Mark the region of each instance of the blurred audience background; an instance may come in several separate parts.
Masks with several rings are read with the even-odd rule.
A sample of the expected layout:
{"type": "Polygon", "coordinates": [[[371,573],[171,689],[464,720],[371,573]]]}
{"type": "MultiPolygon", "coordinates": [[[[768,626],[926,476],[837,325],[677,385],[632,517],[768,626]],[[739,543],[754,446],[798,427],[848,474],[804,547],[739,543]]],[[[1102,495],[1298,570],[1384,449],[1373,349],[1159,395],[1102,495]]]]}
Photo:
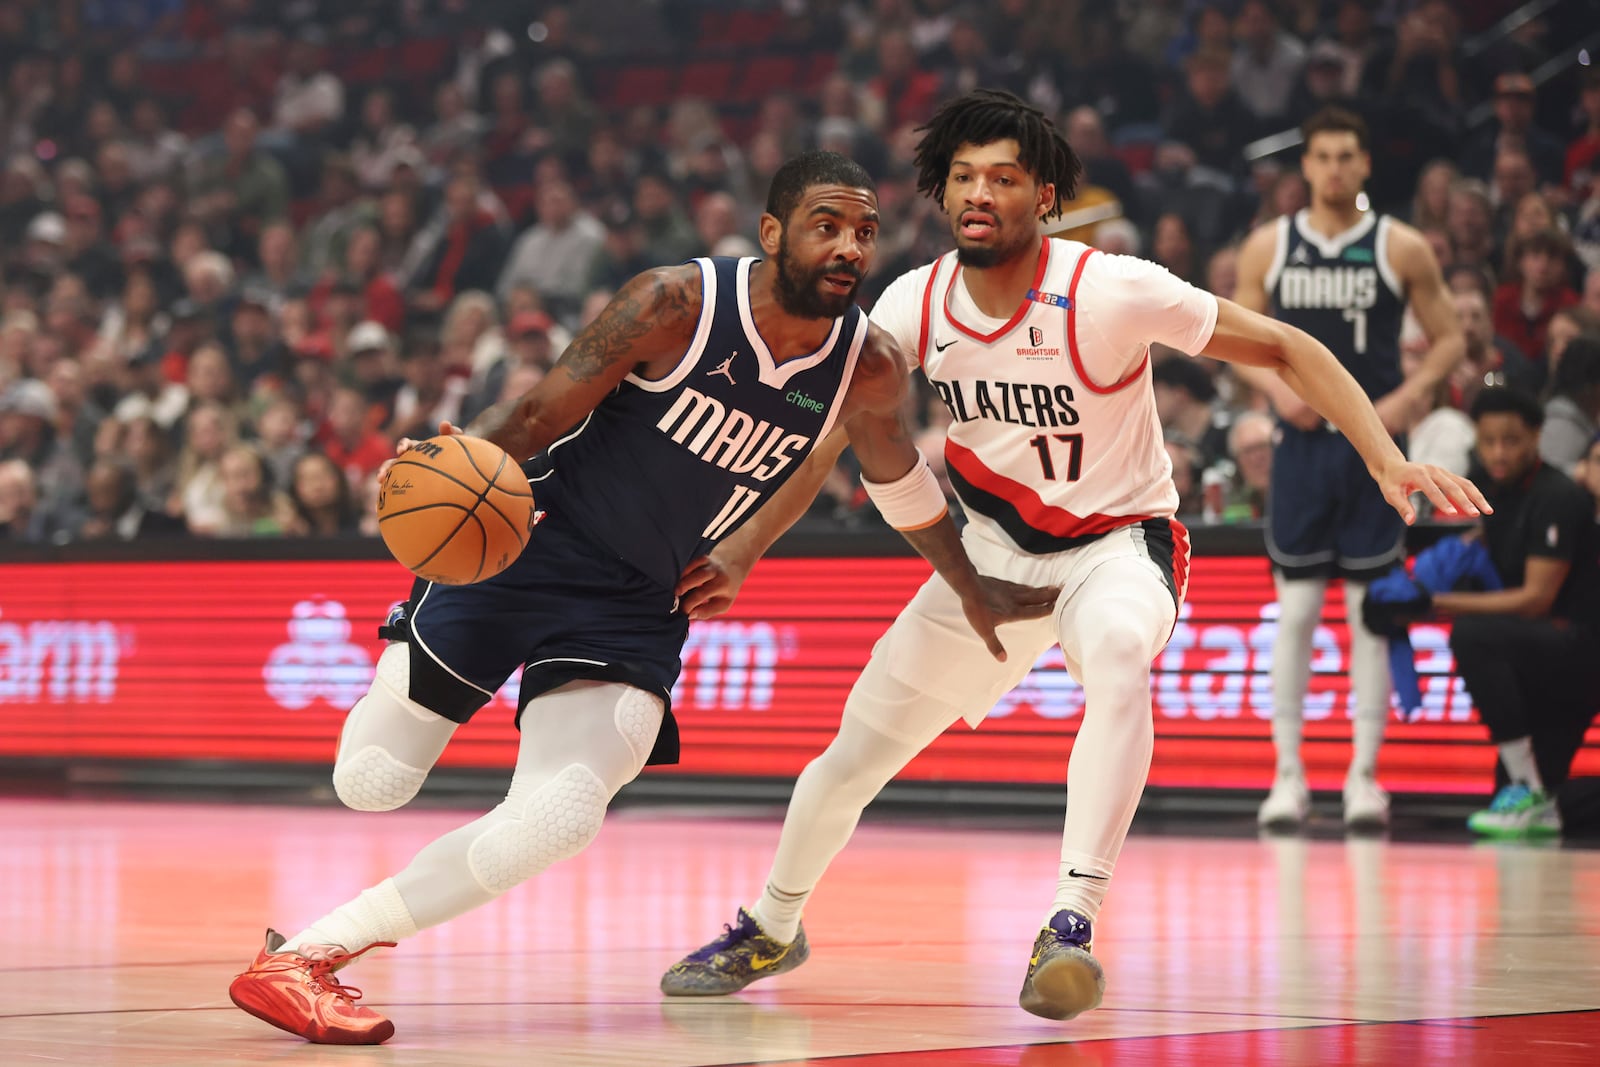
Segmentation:
{"type": "MultiPolygon", "coordinates": [[[[1371,205],[1418,225],[1438,252],[1468,333],[1470,354],[1412,443],[1451,467],[1470,462],[1471,427],[1462,412],[1485,383],[1515,383],[1549,402],[1547,461],[1584,475],[1600,408],[1600,70],[1600,17],[1592,0],[1519,5],[1495,0],[999,0],[979,5],[953,0],[592,0],[568,4],[475,0],[0,1],[0,539],[41,543],[159,537],[372,536],[373,473],[399,437],[491,417],[538,380],[615,288],[640,269],[704,254],[750,255],[768,179],[787,156],[813,146],[848,152],[879,178],[885,239],[863,300],[951,243],[938,209],[914,193],[913,132],[942,98],[982,84],[1012,89],[1053,114],[1087,162],[1087,180],[1060,231],[1111,251],[1148,256],[1191,282],[1231,294],[1235,243],[1252,225],[1305,206],[1296,124],[1332,101],[1358,109],[1375,133],[1371,205]]],[[[1262,402],[1215,363],[1157,350],[1156,391],[1186,522],[1259,522],[1265,504],[1273,425],[1262,402]]],[[[828,484],[811,520],[850,529],[878,523],[848,464],[828,484]]],[[[944,415],[930,389],[917,389],[911,410],[923,449],[939,459],[944,415]]]]}

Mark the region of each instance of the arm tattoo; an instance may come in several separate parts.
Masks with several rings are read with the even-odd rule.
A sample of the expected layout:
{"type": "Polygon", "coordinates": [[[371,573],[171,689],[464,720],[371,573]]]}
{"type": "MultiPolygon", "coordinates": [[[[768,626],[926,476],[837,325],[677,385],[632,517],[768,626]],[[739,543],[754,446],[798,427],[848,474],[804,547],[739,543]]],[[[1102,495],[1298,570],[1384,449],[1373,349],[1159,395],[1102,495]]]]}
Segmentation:
{"type": "Polygon", "coordinates": [[[700,312],[699,303],[694,298],[698,290],[698,273],[693,283],[687,283],[680,277],[669,277],[661,280],[658,292],[658,301],[655,311],[655,319],[658,323],[674,328],[697,322],[700,312]]]}
{"type": "Polygon", "coordinates": [[[590,382],[601,376],[607,368],[620,360],[638,364],[651,355],[640,351],[637,343],[653,331],[664,327],[671,329],[698,315],[689,286],[673,274],[657,271],[631,282],[618,293],[591,325],[584,329],[567,350],[561,360],[575,381],[590,382]]]}
{"type": "Polygon", "coordinates": [[[645,313],[652,293],[642,292],[644,285],[631,284],[623,289],[602,311],[595,321],[576,338],[561,360],[575,381],[591,382],[619,359],[633,358],[634,343],[651,331],[651,320],[645,313]]]}

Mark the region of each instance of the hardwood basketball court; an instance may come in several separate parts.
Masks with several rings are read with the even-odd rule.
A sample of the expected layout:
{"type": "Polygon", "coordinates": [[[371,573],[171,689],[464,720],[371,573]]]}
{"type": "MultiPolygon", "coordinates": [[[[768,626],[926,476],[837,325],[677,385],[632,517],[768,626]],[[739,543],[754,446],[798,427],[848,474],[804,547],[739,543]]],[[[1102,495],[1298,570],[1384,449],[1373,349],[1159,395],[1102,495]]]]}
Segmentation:
{"type": "Polygon", "coordinates": [[[775,809],[755,817],[643,807],[617,811],[594,846],[487,907],[360,961],[341,975],[397,1023],[397,1036],[381,1048],[314,1047],[241,1014],[226,999],[227,982],[253,956],[268,923],[288,932],[404,864],[424,842],[474,815],[457,809],[364,814],[329,808],[11,799],[0,801],[0,1064],[117,1064],[653,1065],[774,1064],[1077,1067],[1140,1064],[1499,1064],[1524,1056],[1528,1067],[1600,1064],[1600,851],[1558,847],[1409,843],[1317,833],[1311,839],[1134,835],[1124,853],[1096,946],[1110,979],[1104,1008],[1066,1024],[1026,1015],[1014,1000],[1055,879],[1058,833],[969,820],[957,826],[877,820],[864,824],[807,909],[814,958],[799,970],[728,999],[665,1001],[655,987],[662,969],[715,934],[760,889],[778,830],[775,809]]]}

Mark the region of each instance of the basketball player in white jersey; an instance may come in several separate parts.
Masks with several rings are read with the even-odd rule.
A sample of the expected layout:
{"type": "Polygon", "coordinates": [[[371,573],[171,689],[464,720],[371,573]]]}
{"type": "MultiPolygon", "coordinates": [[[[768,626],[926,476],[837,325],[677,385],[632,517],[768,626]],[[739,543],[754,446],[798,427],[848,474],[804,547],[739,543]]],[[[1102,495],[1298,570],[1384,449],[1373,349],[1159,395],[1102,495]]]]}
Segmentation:
{"type": "MultiPolygon", "coordinates": [[[[1105,977],[1090,951],[1092,929],[1146,779],[1153,741],[1150,664],[1171,635],[1188,576],[1187,536],[1172,518],[1178,504],[1152,393],[1148,346],[1154,343],[1274,370],[1353,440],[1394,509],[1411,521],[1410,492],[1422,490],[1442,511],[1475,514],[1487,505],[1473,485],[1441,469],[1407,462],[1357,383],[1321,343],[1299,331],[1192,287],[1151,263],[1040,235],[1040,220],[1058,215],[1083,169],[1074,152],[1042,113],[1007,93],[979,89],[942,106],[925,128],[916,155],[920,190],[943,204],[958,250],[893,282],[871,315],[923,369],[952,411],[946,464],[971,520],[963,540],[980,573],[1061,590],[1051,618],[1001,627],[1011,659],[997,664],[962,618],[958,600],[938,577],[928,580],[880,641],[847,700],[838,736],[798,779],[766,889],[722,936],[667,970],[661,985],[667,995],[720,995],[799,965],[809,955],[800,909],[872,798],[918,752],[959,719],[975,725],[1051,644],[1060,641],[1068,667],[1085,690],[1086,708],[1068,765],[1069,794],[1057,886],[1034,947],[1019,1000],[1026,1011],[1065,1020],[1100,1004],[1105,977]]],[[[802,510],[815,486],[799,476],[679,587],[693,615],[720,611],[753,561],[802,510]]]]}
{"type": "MultiPolygon", "coordinates": [[[[1388,433],[1403,434],[1429,409],[1431,396],[1465,354],[1465,340],[1431,246],[1417,230],[1399,221],[1364,209],[1359,200],[1371,167],[1366,124],[1358,115],[1329,107],[1305,123],[1302,169],[1310,189],[1310,207],[1257,228],[1241,248],[1236,302],[1310,333],[1324,341],[1371,399],[1388,433]],[[1408,302],[1429,340],[1428,353],[1409,378],[1401,372],[1400,325],[1408,302]]],[[[1279,607],[1271,668],[1276,769],[1273,786],[1257,815],[1261,826],[1293,830],[1308,817],[1311,802],[1300,751],[1314,640],[1330,578],[1341,577],[1351,643],[1350,677],[1354,700],[1352,755],[1342,792],[1344,823],[1353,830],[1382,829],[1389,821],[1388,795],[1377,782],[1377,758],[1390,710],[1387,642],[1360,622],[1366,585],[1405,557],[1405,528],[1362,472],[1365,458],[1277,375],[1248,365],[1239,369],[1240,377],[1266,394],[1279,416],[1267,510],[1267,549],[1272,562],[1279,607]]]]}

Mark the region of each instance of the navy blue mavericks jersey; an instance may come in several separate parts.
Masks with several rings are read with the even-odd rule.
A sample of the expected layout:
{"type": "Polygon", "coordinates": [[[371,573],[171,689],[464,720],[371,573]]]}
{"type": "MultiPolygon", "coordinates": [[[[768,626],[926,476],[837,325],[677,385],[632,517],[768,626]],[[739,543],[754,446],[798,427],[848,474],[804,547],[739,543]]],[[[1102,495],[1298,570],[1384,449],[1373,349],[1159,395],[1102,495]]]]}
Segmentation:
{"type": "Polygon", "coordinates": [[[641,572],[669,588],[689,561],[710,551],[776,492],[835,423],[869,327],[866,316],[855,306],[838,320],[820,350],[778,364],[756,328],[750,306],[749,275],[756,260],[719,257],[694,260],[702,272],[703,302],[696,333],[680,362],[667,377],[652,381],[631,374],[585,419],[527,467],[540,506],[559,509],[576,525],[641,572]]]}
{"type": "Polygon", "coordinates": [[[1389,218],[1370,212],[1345,233],[1329,238],[1312,231],[1307,223],[1308,212],[1303,210],[1293,217],[1279,218],[1276,254],[1265,281],[1272,316],[1303,330],[1326,345],[1374,400],[1401,385],[1400,334],[1406,300],[1402,285],[1388,259],[1389,218]]]}

